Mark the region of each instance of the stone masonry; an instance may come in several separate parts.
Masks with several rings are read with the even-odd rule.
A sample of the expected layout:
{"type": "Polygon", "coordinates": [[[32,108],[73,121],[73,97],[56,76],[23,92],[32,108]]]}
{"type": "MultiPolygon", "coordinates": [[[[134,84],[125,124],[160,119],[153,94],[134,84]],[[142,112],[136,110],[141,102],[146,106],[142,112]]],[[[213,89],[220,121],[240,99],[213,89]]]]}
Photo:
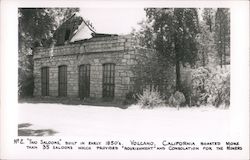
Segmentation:
{"type": "MultiPolygon", "coordinates": [[[[34,56],[34,81],[35,85],[34,92],[34,96],[41,96],[41,67],[49,67],[49,96],[54,97],[58,97],[58,67],[62,65],[67,65],[67,97],[72,97],[76,98],[79,97],[79,78],[78,67],[83,64],[90,64],[90,98],[102,98],[103,72],[103,64],[107,63],[111,63],[115,64],[115,80],[114,99],[124,99],[127,93],[133,90],[133,80],[135,76],[130,69],[139,63],[138,59],[140,59],[142,55],[139,48],[136,43],[131,36],[112,36],[108,37],[99,37],[93,38],[79,42],[75,43],[68,44],[61,46],[56,46],[49,48],[45,48],[39,47],[35,49],[34,56]]],[[[143,52],[147,52],[144,48],[143,52]]]]}

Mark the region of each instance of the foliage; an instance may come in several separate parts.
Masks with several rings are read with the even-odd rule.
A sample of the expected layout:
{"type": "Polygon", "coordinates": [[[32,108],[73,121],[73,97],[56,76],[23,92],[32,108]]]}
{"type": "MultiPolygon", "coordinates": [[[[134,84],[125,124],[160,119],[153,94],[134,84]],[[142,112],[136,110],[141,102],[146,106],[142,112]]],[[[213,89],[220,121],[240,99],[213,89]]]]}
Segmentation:
{"type": "Polygon", "coordinates": [[[230,55],[230,13],[228,8],[218,8],[216,12],[215,21],[215,41],[217,53],[217,55],[220,60],[220,64],[221,66],[230,63],[228,62],[227,61],[226,56],[230,55]]]}
{"type": "Polygon", "coordinates": [[[191,93],[192,100],[192,104],[195,105],[202,105],[211,104],[217,107],[223,104],[227,106],[231,105],[230,104],[230,72],[226,69],[218,69],[218,68],[215,70],[207,68],[202,67],[195,69],[192,73],[192,95],[191,93]]]}
{"type": "Polygon", "coordinates": [[[19,97],[25,97],[32,96],[33,94],[34,81],[33,80],[33,74],[31,74],[28,72],[26,72],[22,70],[19,68],[18,85],[18,93],[19,97]]]}
{"type": "Polygon", "coordinates": [[[39,43],[44,39],[46,39],[52,36],[52,31],[56,28],[53,17],[51,15],[48,11],[47,9],[39,8],[33,8],[35,9],[27,8],[21,8],[17,11],[19,11],[19,43],[21,44],[25,42],[28,42],[29,48],[33,48],[35,44],[35,43],[39,43]]]}
{"type": "Polygon", "coordinates": [[[211,8],[204,8],[202,12],[202,17],[204,22],[205,20],[205,24],[209,27],[208,28],[211,33],[214,29],[215,19],[215,9],[211,8]]]}
{"type": "Polygon", "coordinates": [[[140,46],[146,48],[153,48],[155,47],[154,43],[155,37],[156,39],[156,35],[153,31],[153,28],[152,23],[150,23],[148,19],[146,20],[144,20],[138,23],[140,26],[140,28],[137,32],[134,28],[132,31],[132,35],[136,38],[139,43],[140,46]]]}
{"type": "Polygon", "coordinates": [[[49,9],[50,14],[55,16],[53,16],[55,19],[56,23],[56,27],[60,27],[59,26],[73,15],[79,12],[81,10],[78,8],[52,8],[54,9],[49,9]]]}
{"type": "Polygon", "coordinates": [[[184,94],[182,92],[176,91],[175,93],[170,96],[169,101],[169,105],[176,107],[178,107],[179,110],[180,105],[184,104],[186,101],[184,94]]]}
{"type": "Polygon", "coordinates": [[[191,82],[190,82],[186,79],[184,79],[181,84],[180,92],[182,92],[184,94],[186,101],[185,103],[190,106],[192,105],[191,102],[192,89],[191,82]]]}
{"type": "Polygon", "coordinates": [[[221,67],[226,64],[230,64],[229,58],[230,56],[230,16],[229,9],[223,8],[217,8],[219,9],[211,8],[204,8],[202,11],[202,19],[200,22],[200,31],[198,35],[197,42],[198,40],[198,57],[196,66],[208,66],[210,67],[215,66],[219,64],[221,67]]]}
{"type": "Polygon", "coordinates": [[[198,105],[202,104],[206,104],[207,103],[207,99],[209,95],[208,94],[205,89],[205,88],[208,83],[208,81],[210,77],[211,72],[208,68],[200,67],[192,71],[191,76],[192,82],[192,91],[191,95],[192,99],[192,104],[198,105]]]}
{"type": "MultiPolygon", "coordinates": [[[[19,36],[19,44],[23,46],[23,43],[27,44],[26,48],[31,48],[31,49],[37,46],[37,45],[44,46],[46,41],[52,38],[53,34],[56,29],[60,25],[67,19],[74,14],[74,13],[79,12],[79,8],[21,8],[18,10],[19,30],[18,29],[19,36]]],[[[21,47],[20,45],[19,48],[21,47]]]]}
{"type": "MultiPolygon", "coordinates": [[[[144,57],[142,57],[136,61],[139,64],[132,66],[131,70],[135,76],[134,78],[133,76],[134,86],[134,91],[137,92],[142,92],[143,88],[151,86],[157,87],[158,90],[163,97],[164,99],[168,99],[171,93],[170,87],[174,84],[174,81],[175,77],[173,71],[174,73],[174,67],[169,64],[165,57],[152,51],[153,52],[150,52],[148,56],[144,57]]],[[[142,49],[143,55],[144,53],[142,49]]]]}
{"type": "Polygon", "coordinates": [[[33,59],[32,54],[34,48],[38,46],[49,46],[53,35],[53,33],[58,26],[66,19],[74,13],[79,11],[79,8],[18,8],[18,22],[19,20],[18,29],[18,76],[19,74],[18,81],[18,92],[20,97],[25,96],[32,96],[33,92],[33,59]]]}
{"type": "Polygon", "coordinates": [[[217,62],[216,60],[215,45],[214,35],[215,33],[215,13],[216,9],[212,8],[205,8],[203,9],[202,10],[202,20],[200,20],[199,27],[200,27],[200,31],[197,36],[198,48],[198,53],[196,65],[198,67],[202,66],[204,67],[209,65],[210,66],[215,66],[217,62]]]}
{"type": "MultiPolygon", "coordinates": [[[[192,105],[198,105],[210,103],[217,106],[223,104],[230,104],[230,90],[230,78],[225,79],[221,77],[223,74],[217,73],[211,68],[216,66],[218,63],[218,58],[221,58],[221,67],[229,62],[225,62],[226,56],[230,55],[230,18],[229,9],[221,8],[216,9],[212,8],[204,8],[202,11],[202,19],[198,19],[197,10],[192,8],[145,8],[147,19],[141,23],[141,30],[135,34],[138,38],[141,45],[145,47],[153,48],[157,51],[160,61],[156,64],[150,62],[143,65],[141,71],[145,74],[144,78],[149,80],[146,82],[155,82],[160,83],[167,79],[163,75],[164,67],[161,67],[161,63],[166,63],[165,67],[171,66],[171,67],[175,66],[176,80],[176,90],[180,91],[184,94],[187,101],[192,105]],[[180,63],[185,67],[188,63],[191,68],[197,68],[192,73],[192,83],[181,82],[180,63]],[[216,77],[220,77],[225,80],[220,81],[213,79],[216,77]],[[215,82],[216,86],[210,86],[210,82],[215,82]],[[154,76],[154,73],[159,75],[161,76],[154,76]],[[215,74],[218,76],[213,76],[215,74]],[[229,92],[224,92],[226,90],[229,92]]],[[[170,100],[173,101],[174,94],[170,100]]]]}
{"type": "Polygon", "coordinates": [[[223,104],[226,106],[229,106],[230,104],[230,72],[222,70],[217,70],[212,73],[208,81],[207,80],[207,84],[205,87],[206,91],[208,94],[209,95],[207,100],[209,104],[211,104],[217,107],[218,107],[223,104]]]}
{"type": "Polygon", "coordinates": [[[157,51],[163,55],[176,66],[176,86],[178,90],[180,87],[180,63],[188,63],[194,66],[197,56],[196,36],[199,30],[199,26],[197,10],[193,8],[145,8],[148,23],[152,23],[153,31],[155,39],[153,39],[154,47],[157,51]]]}
{"type": "Polygon", "coordinates": [[[165,103],[158,90],[153,87],[149,88],[144,89],[142,93],[136,95],[138,99],[138,101],[137,99],[138,104],[142,107],[140,108],[151,109],[155,107],[163,105],[165,103]]]}
{"type": "Polygon", "coordinates": [[[215,60],[216,58],[214,44],[214,32],[210,32],[209,30],[209,26],[207,25],[202,21],[201,23],[200,21],[200,31],[198,35],[197,36],[197,42],[198,54],[197,59],[196,66],[202,66],[204,67],[208,65],[213,65],[216,63],[215,60]]]}
{"type": "Polygon", "coordinates": [[[125,97],[125,101],[124,99],[123,104],[128,105],[126,104],[131,104],[135,103],[137,98],[136,97],[136,93],[132,92],[128,92],[125,97]]]}

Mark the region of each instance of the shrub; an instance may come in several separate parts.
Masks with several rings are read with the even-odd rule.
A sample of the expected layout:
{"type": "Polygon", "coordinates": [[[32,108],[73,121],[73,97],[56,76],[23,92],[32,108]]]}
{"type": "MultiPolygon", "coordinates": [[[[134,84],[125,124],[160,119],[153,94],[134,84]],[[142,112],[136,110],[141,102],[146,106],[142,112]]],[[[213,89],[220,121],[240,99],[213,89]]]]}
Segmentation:
{"type": "Polygon", "coordinates": [[[189,82],[186,80],[184,80],[181,84],[180,93],[181,91],[184,95],[186,100],[186,104],[190,106],[192,105],[191,102],[192,90],[191,83],[187,83],[189,82]]]}
{"type": "Polygon", "coordinates": [[[176,107],[178,107],[179,110],[180,105],[184,104],[186,100],[184,94],[182,92],[176,91],[175,93],[170,96],[169,101],[169,105],[176,107]]]}
{"type": "Polygon", "coordinates": [[[210,69],[202,67],[200,67],[192,71],[191,75],[192,91],[191,96],[192,102],[190,102],[194,105],[206,104],[207,103],[207,99],[209,95],[208,94],[205,88],[207,86],[209,78],[210,78],[211,73],[210,69]]]}
{"type": "Polygon", "coordinates": [[[209,79],[205,89],[207,89],[206,90],[208,94],[208,103],[218,107],[223,104],[226,106],[229,106],[230,104],[230,72],[218,71],[217,71],[213,73],[209,79]]]}
{"type": "Polygon", "coordinates": [[[19,70],[18,88],[18,95],[19,99],[22,98],[26,97],[30,97],[33,96],[34,84],[34,79],[33,74],[19,70]]]}
{"type": "Polygon", "coordinates": [[[204,105],[209,104],[211,104],[217,107],[218,107],[223,104],[227,106],[231,105],[230,104],[230,72],[226,69],[217,68],[213,70],[214,69],[203,68],[205,67],[201,67],[196,69],[192,72],[192,94],[191,96],[192,100],[192,104],[198,106],[202,104],[204,105]]]}
{"type": "Polygon", "coordinates": [[[138,94],[136,95],[138,99],[138,105],[142,106],[140,107],[143,108],[148,108],[148,109],[163,105],[164,103],[164,101],[159,92],[156,88],[155,90],[154,87],[150,87],[152,88],[147,88],[143,90],[141,94],[138,94]]]}
{"type": "Polygon", "coordinates": [[[128,92],[125,97],[125,101],[124,99],[123,104],[127,105],[130,104],[134,104],[136,101],[136,94],[133,92],[128,92]]]}
{"type": "Polygon", "coordinates": [[[131,68],[131,72],[132,72],[134,76],[130,78],[132,79],[130,80],[134,82],[133,87],[134,92],[138,93],[142,93],[143,89],[147,87],[152,86],[157,87],[157,91],[161,93],[160,94],[168,99],[172,93],[169,88],[171,85],[175,84],[175,72],[174,74],[175,69],[166,57],[164,57],[160,54],[152,50],[152,53],[148,54],[146,54],[142,48],[138,48],[138,53],[144,56],[137,60],[136,64],[131,68]]]}
{"type": "Polygon", "coordinates": [[[230,106],[230,74],[228,74],[225,79],[222,86],[222,94],[223,92],[222,96],[223,102],[226,106],[230,106]]]}

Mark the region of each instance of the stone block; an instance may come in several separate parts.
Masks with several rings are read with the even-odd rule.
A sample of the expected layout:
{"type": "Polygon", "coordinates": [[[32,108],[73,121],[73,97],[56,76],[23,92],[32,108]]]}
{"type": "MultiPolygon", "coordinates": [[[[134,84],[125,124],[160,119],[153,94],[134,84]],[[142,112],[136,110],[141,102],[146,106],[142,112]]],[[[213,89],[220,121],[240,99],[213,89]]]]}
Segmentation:
{"type": "Polygon", "coordinates": [[[127,60],[126,59],[122,59],[122,63],[127,63],[127,60]]]}
{"type": "Polygon", "coordinates": [[[122,84],[129,84],[129,79],[130,81],[129,77],[123,77],[122,80],[122,84]]]}

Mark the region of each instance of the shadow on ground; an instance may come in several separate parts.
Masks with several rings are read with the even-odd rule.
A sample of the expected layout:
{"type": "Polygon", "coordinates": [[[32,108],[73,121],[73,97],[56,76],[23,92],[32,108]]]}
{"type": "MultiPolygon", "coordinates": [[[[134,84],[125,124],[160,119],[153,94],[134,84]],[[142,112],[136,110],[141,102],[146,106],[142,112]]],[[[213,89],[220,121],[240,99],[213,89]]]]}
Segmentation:
{"type": "Polygon", "coordinates": [[[83,100],[78,98],[70,98],[66,97],[62,98],[56,97],[30,97],[28,98],[21,98],[17,101],[20,103],[34,103],[32,104],[41,103],[54,103],[68,105],[89,105],[103,107],[117,107],[122,109],[126,109],[131,105],[127,104],[122,103],[124,102],[118,101],[108,101],[101,99],[100,100],[88,98],[83,100]]]}
{"type": "Polygon", "coordinates": [[[57,133],[59,133],[51,129],[40,129],[36,130],[27,128],[33,125],[29,123],[21,123],[23,124],[18,124],[18,136],[52,136],[57,133]]]}

